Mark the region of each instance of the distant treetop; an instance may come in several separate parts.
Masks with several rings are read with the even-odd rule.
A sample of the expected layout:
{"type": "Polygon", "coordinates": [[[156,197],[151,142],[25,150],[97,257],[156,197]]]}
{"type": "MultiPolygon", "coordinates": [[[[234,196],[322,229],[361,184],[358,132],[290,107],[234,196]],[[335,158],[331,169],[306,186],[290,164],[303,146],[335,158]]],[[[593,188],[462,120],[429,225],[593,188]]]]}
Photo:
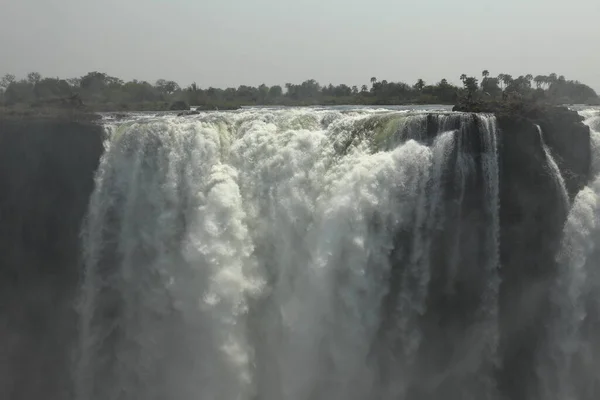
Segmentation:
{"type": "Polygon", "coordinates": [[[87,108],[100,111],[123,110],[168,110],[175,104],[185,104],[203,109],[223,109],[257,105],[303,105],[368,104],[383,105],[410,104],[453,104],[462,99],[473,99],[481,96],[487,99],[501,98],[511,96],[557,104],[579,103],[598,104],[600,100],[592,88],[577,81],[567,80],[564,76],[553,73],[546,75],[525,74],[514,78],[509,74],[501,73],[494,77],[487,69],[481,72],[481,82],[475,77],[464,74],[460,75],[461,86],[455,86],[445,78],[434,84],[429,84],[420,78],[413,84],[370,78],[370,87],[366,83],[360,87],[343,84],[336,85],[330,84],[322,85],[312,78],[299,84],[287,83],[282,87],[278,85],[270,86],[263,84],[256,87],[243,85],[236,88],[200,88],[195,83],[183,88],[174,80],[160,79],[153,83],[136,80],[126,82],[102,72],[94,71],[77,78],[43,77],[39,72],[31,72],[23,79],[17,80],[15,75],[7,74],[0,78],[0,104],[11,107],[21,105],[36,107],[57,104],[72,104],[64,100],[77,95],[87,108]]]}

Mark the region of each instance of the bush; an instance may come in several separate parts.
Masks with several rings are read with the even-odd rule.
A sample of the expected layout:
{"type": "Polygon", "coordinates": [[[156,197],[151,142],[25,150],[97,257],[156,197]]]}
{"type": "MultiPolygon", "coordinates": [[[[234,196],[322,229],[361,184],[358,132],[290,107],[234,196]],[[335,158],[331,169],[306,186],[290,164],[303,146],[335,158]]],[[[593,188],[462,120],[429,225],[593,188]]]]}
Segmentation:
{"type": "Polygon", "coordinates": [[[184,101],[183,100],[179,100],[174,102],[170,105],[169,109],[174,111],[177,110],[190,110],[190,108],[188,104],[184,101]]]}

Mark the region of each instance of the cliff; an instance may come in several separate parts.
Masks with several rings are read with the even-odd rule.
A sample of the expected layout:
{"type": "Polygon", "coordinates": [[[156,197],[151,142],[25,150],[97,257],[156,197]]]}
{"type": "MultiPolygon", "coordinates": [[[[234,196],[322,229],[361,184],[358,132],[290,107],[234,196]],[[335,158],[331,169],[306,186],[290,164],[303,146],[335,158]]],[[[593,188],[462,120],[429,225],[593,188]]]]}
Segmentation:
{"type": "Polygon", "coordinates": [[[68,399],[69,382],[68,357],[76,327],[73,301],[79,274],[79,229],[86,210],[89,196],[93,188],[93,177],[103,150],[103,128],[88,121],[94,118],[80,113],[76,119],[72,115],[48,113],[34,117],[15,114],[0,115],[0,398],[17,400],[43,398],[49,400],[68,399]]]}
{"type": "Polygon", "coordinates": [[[562,236],[562,231],[568,212],[561,200],[560,191],[552,176],[536,125],[542,128],[544,140],[548,146],[563,176],[571,201],[589,180],[591,160],[590,131],[577,113],[566,108],[532,103],[516,102],[490,103],[456,105],[454,111],[494,113],[497,117],[501,140],[499,156],[500,170],[500,240],[501,282],[500,295],[501,367],[499,371],[499,382],[502,392],[514,400],[529,399],[536,391],[536,381],[534,361],[536,349],[544,339],[544,321],[550,311],[549,289],[556,272],[556,255],[562,236]]]}

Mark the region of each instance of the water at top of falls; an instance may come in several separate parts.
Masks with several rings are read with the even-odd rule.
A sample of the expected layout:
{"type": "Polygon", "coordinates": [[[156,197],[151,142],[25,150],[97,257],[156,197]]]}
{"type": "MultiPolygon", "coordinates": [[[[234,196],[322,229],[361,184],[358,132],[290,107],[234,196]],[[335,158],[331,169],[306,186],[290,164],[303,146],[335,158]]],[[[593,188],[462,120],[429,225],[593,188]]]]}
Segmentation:
{"type": "MultiPolygon", "coordinates": [[[[372,109],[252,109],[235,112],[216,112],[182,118],[171,116],[136,117],[112,123],[96,178],[83,235],[85,270],[80,303],[80,345],[74,372],[77,400],[179,399],[238,400],[318,400],[407,399],[411,390],[436,390],[443,385],[455,385],[462,395],[496,399],[492,379],[497,347],[498,245],[498,171],[496,130],[493,117],[480,115],[478,127],[470,126],[474,118],[457,113],[421,114],[407,111],[372,109]],[[485,234],[468,236],[480,243],[485,257],[479,269],[487,284],[480,304],[472,317],[475,325],[455,338],[457,363],[432,369],[423,353],[435,338],[423,330],[421,319],[428,311],[432,274],[439,274],[432,261],[445,225],[460,225],[460,219],[449,221],[445,210],[471,211],[462,205],[468,187],[483,187],[481,205],[486,223],[452,227],[462,234],[485,225],[485,234]],[[473,140],[481,140],[483,157],[479,167],[470,149],[473,140]],[[457,192],[455,201],[446,200],[448,190],[457,192]]],[[[455,251],[448,284],[453,285],[461,272],[462,252],[455,251]]]]}
{"type": "Polygon", "coordinates": [[[559,189],[564,208],[567,211],[570,207],[570,201],[568,191],[566,186],[565,181],[559,168],[550,150],[545,142],[543,132],[541,127],[536,124],[536,128],[537,128],[542,145],[543,150],[547,160],[548,166],[550,170],[551,174],[559,189]]]}

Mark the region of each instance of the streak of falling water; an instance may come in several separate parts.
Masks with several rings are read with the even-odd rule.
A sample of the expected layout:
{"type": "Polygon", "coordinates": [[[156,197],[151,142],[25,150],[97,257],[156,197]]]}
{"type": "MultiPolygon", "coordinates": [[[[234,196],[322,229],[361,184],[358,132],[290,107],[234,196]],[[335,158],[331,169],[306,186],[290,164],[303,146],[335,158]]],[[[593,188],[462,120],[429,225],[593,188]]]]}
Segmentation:
{"type": "Polygon", "coordinates": [[[561,198],[566,211],[570,208],[570,201],[568,192],[566,186],[565,181],[557,164],[550,150],[545,142],[543,132],[541,127],[536,124],[536,128],[537,128],[542,145],[552,177],[556,184],[560,192],[561,198]]]}

